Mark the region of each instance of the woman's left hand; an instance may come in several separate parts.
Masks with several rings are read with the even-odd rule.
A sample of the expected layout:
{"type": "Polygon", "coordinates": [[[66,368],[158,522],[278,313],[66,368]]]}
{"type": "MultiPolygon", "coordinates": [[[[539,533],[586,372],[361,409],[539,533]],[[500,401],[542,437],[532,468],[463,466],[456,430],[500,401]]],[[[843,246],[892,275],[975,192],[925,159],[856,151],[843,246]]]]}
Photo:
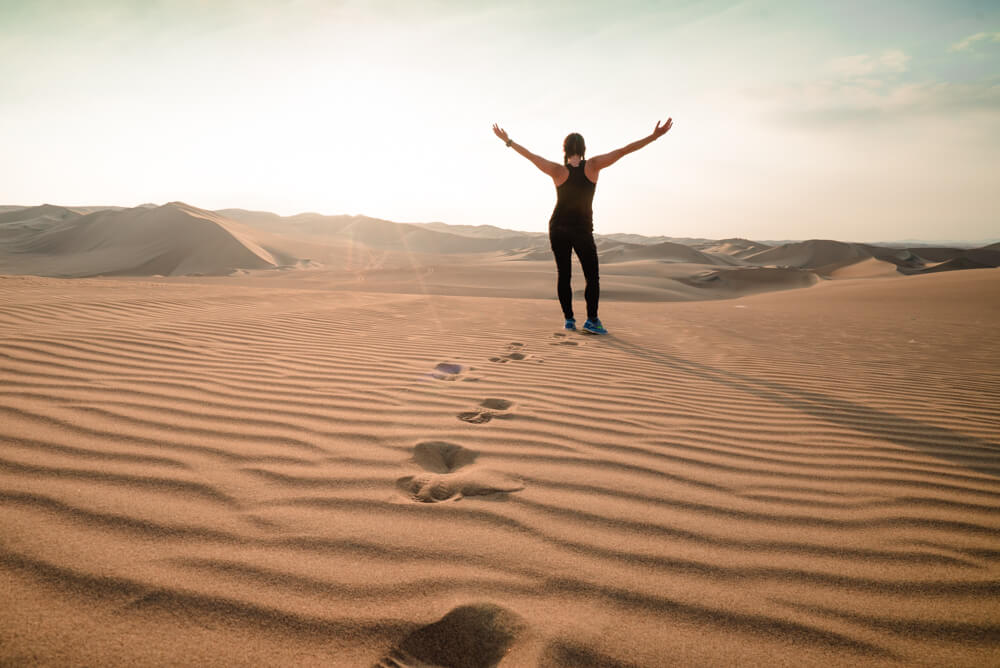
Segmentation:
{"type": "Polygon", "coordinates": [[[510,141],[507,132],[502,128],[501,128],[496,124],[493,125],[493,130],[497,137],[506,143],[510,141]]]}

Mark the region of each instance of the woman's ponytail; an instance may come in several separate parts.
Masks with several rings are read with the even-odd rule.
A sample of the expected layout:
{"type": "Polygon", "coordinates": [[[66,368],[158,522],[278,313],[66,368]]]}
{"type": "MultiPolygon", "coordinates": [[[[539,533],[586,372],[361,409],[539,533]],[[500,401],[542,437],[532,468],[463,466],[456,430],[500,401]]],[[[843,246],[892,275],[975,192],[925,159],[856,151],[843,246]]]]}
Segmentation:
{"type": "Polygon", "coordinates": [[[586,148],[584,138],[578,133],[570,133],[565,139],[563,147],[564,149],[564,164],[568,166],[568,158],[572,155],[578,155],[582,158],[584,157],[586,148]]]}

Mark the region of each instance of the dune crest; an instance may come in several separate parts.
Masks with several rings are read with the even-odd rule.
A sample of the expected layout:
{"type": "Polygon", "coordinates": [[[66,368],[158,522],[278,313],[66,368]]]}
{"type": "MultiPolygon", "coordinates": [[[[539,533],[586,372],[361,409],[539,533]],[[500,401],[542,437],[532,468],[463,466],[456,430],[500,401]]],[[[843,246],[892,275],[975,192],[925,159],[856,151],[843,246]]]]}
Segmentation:
{"type": "Polygon", "coordinates": [[[861,245],[837,241],[812,239],[807,241],[786,244],[747,255],[744,259],[760,265],[768,265],[814,269],[822,271],[828,271],[869,258],[871,254],[861,245]]]}
{"type": "MultiPolygon", "coordinates": [[[[136,207],[0,207],[0,273],[68,277],[128,275],[138,276],[225,275],[280,269],[321,270],[369,290],[460,295],[477,293],[485,285],[493,286],[495,296],[550,296],[549,285],[542,294],[537,288],[541,267],[551,270],[552,257],[547,235],[486,226],[453,226],[442,223],[401,223],[358,215],[299,214],[291,216],[232,208],[212,212],[176,201],[162,206],[147,203],[136,207]],[[522,282],[525,275],[536,276],[532,284],[522,282]]],[[[719,240],[654,237],[619,233],[595,237],[604,274],[616,277],[605,294],[613,300],[664,301],[731,298],[760,292],[808,287],[826,279],[856,279],[892,276],[891,265],[899,275],[1000,267],[1000,250],[990,247],[971,249],[920,246],[907,248],[817,239],[772,245],[736,238],[719,240]]]]}

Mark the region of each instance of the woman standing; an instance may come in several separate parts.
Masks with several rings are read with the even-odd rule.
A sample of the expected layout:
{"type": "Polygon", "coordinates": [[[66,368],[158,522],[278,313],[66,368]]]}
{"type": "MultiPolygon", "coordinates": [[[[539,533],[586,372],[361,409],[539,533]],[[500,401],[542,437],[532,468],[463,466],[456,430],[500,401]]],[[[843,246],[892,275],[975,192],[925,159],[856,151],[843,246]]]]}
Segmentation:
{"type": "Polygon", "coordinates": [[[584,158],[586,149],[583,137],[577,133],[571,133],[564,140],[564,163],[560,165],[535,155],[509,138],[505,130],[494,124],[493,131],[504,142],[550,177],[556,186],[557,202],[549,222],[549,236],[558,271],[557,293],[565,318],[565,329],[576,330],[572,301],[571,276],[571,257],[574,250],[580,262],[586,279],[585,297],[587,306],[587,318],[582,330],[594,334],[608,334],[598,316],[599,288],[598,256],[593,235],[592,203],[600,171],[616,162],[622,157],[643,147],[665,134],[672,126],[672,118],[661,125],[659,121],[651,134],[624,147],[588,160],[584,158]]]}

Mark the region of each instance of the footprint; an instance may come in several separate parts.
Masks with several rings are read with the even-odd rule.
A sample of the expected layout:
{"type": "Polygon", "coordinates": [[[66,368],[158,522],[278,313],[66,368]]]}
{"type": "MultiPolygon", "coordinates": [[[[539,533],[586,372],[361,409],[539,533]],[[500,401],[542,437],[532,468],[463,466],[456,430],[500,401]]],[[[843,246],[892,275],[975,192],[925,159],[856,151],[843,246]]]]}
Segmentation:
{"type": "Polygon", "coordinates": [[[526,353],[518,351],[512,351],[502,356],[498,356],[489,358],[489,361],[496,363],[506,363],[512,361],[520,361],[526,359],[531,356],[526,353]]]}
{"type": "Polygon", "coordinates": [[[442,362],[437,364],[431,374],[432,377],[439,380],[452,381],[458,380],[466,370],[464,365],[447,362],[442,362]]]}
{"type": "Polygon", "coordinates": [[[456,607],[438,621],[420,628],[408,635],[384,657],[374,664],[373,668],[394,668],[428,666],[461,666],[467,668],[495,668],[507,654],[513,644],[527,629],[528,625],[522,617],[505,608],[490,603],[479,603],[456,607]]]}
{"type": "Polygon", "coordinates": [[[458,419],[471,423],[478,424],[486,423],[495,418],[502,419],[507,419],[513,415],[510,413],[504,412],[513,406],[513,402],[504,399],[496,398],[487,398],[480,403],[480,409],[464,412],[457,415],[458,419]]]}
{"type": "Polygon", "coordinates": [[[479,454],[460,445],[440,441],[418,443],[414,450],[412,461],[425,470],[420,473],[399,478],[395,486],[412,500],[427,503],[431,503],[472,496],[482,496],[520,491],[523,487],[522,483],[502,473],[472,466],[479,454]]]}
{"type": "Polygon", "coordinates": [[[480,405],[485,408],[493,410],[504,411],[512,407],[514,402],[499,398],[487,398],[482,401],[480,405]]]}
{"type": "Polygon", "coordinates": [[[433,503],[447,500],[457,494],[452,481],[444,476],[424,473],[413,476],[408,476],[401,478],[397,481],[397,487],[402,491],[408,494],[411,499],[425,503],[433,503]]]}
{"type": "Polygon", "coordinates": [[[552,334],[555,337],[561,340],[553,342],[549,345],[557,345],[578,346],[581,344],[577,341],[571,340],[570,341],[569,334],[562,332],[552,334]]]}
{"type": "Polygon", "coordinates": [[[474,411],[470,411],[459,413],[457,416],[459,420],[475,424],[480,424],[488,422],[494,418],[493,412],[488,411],[476,410],[474,411]]]}
{"type": "Polygon", "coordinates": [[[472,382],[479,381],[479,377],[470,376],[466,373],[475,369],[472,367],[466,367],[462,365],[448,362],[437,363],[434,369],[429,375],[438,380],[472,382]]]}
{"type": "Polygon", "coordinates": [[[459,445],[441,441],[428,441],[417,444],[414,448],[413,461],[426,470],[436,473],[451,473],[474,462],[478,455],[476,452],[459,445]]]}
{"type": "Polygon", "coordinates": [[[552,640],[545,647],[536,668],[563,668],[567,666],[586,666],[606,668],[625,668],[634,667],[635,664],[623,662],[608,655],[573,641],[552,640]]]}
{"type": "Polygon", "coordinates": [[[506,363],[510,361],[519,361],[524,360],[530,357],[530,355],[524,352],[524,344],[520,342],[511,342],[507,347],[507,351],[505,354],[489,358],[489,361],[496,363],[506,363]]]}

